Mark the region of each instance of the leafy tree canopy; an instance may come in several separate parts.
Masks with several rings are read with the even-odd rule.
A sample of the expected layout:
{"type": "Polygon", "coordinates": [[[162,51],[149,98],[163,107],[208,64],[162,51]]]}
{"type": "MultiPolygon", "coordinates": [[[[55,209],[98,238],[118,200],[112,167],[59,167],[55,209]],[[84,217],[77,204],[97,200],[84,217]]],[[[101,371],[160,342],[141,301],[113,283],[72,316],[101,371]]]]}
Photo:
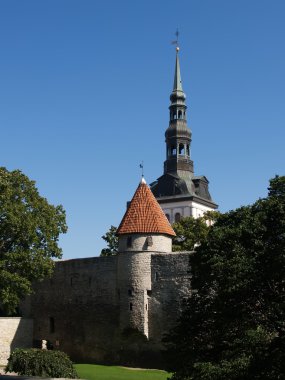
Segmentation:
{"type": "Polygon", "coordinates": [[[102,240],[103,238],[107,243],[107,248],[102,249],[101,252],[100,256],[109,256],[116,255],[118,252],[118,238],[116,234],[118,228],[112,225],[111,225],[110,229],[106,232],[106,234],[102,236],[102,240]]]}
{"type": "Polygon", "coordinates": [[[177,236],[173,239],[173,251],[192,251],[196,245],[201,244],[205,239],[208,233],[210,226],[218,217],[219,213],[215,211],[211,211],[204,214],[204,216],[196,219],[192,217],[186,217],[181,219],[181,221],[174,223],[172,226],[177,236]]]}
{"type": "Polygon", "coordinates": [[[173,380],[247,380],[284,379],[285,369],[285,177],[275,177],[270,182],[268,197],[259,200],[251,206],[243,207],[219,216],[209,232],[205,240],[195,251],[190,259],[193,277],[192,286],[194,290],[192,295],[178,325],[166,339],[168,347],[167,357],[170,364],[170,370],[174,371],[173,380]]]}
{"type": "Polygon", "coordinates": [[[65,213],[62,206],[54,206],[49,204],[46,199],[40,196],[33,180],[32,181],[19,170],[9,172],[6,168],[0,166],[0,308],[6,313],[11,314],[15,312],[21,298],[31,293],[31,283],[35,280],[41,279],[51,273],[53,266],[52,258],[61,258],[61,250],[58,246],[58,238],[60,233],[65,233],[67,229],[65,218],[65,213]]]}

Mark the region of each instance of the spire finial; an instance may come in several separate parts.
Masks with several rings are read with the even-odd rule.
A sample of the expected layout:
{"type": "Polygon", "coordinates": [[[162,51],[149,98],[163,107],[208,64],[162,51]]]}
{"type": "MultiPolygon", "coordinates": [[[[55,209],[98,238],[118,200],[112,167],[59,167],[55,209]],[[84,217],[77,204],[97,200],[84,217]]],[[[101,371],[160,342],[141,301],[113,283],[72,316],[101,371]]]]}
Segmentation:
{"type": "Polygon", "coordinates": [[[144,176],[144,165],[143,161],[142,161],[139,166],[142,170],[142,174],[140,184],[146,184],[146,182],[144,176]]]}
{"type": "Polygon", "coordinates": [[[172,41],[173,42],[171,43],[176,45],[176,52],[178,53],[180,49],[179,46],[179,31],[177,27],[175,34],[176,38],[176,40],[172,41]]]}
{"type": "Polygon", "coordinates": [[[178,58],[179,46],[178,40],[179,36],[179,32],[177,28],[175,35],[176,35],[176,40],[171,42],[173,43],[171,44],[176,44],[176,59],[175,72],[174,79],[173,92],[178,92],[176,91],[183,92],[182,85],[180,70],[179,57],[178,58]]]}
{"type": "Polygon", "coordinates": [[[142,178],[144,178],[144,162],[142,161],[139,166],[142,170],[142,178]]]}

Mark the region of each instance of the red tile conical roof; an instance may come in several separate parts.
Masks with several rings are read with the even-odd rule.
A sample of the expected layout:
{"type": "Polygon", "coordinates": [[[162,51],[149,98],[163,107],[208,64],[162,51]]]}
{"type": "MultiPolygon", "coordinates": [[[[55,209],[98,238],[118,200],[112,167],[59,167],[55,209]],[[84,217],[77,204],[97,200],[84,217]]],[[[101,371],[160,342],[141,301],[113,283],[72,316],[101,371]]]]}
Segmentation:
{"type": "Polygon", "coordinates": [[[143,178],[137,189],[117,230],[117,235],[136,233],[149,233],[164,234],[172,236],[176,235],[169,222],[151,191],[143,178]]]}

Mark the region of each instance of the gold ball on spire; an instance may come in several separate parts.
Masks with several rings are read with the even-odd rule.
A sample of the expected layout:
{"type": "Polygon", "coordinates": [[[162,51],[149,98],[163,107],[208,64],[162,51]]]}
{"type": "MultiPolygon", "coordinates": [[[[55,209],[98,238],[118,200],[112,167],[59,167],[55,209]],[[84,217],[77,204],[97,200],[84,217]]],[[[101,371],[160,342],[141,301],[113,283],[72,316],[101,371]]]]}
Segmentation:
{"type": "Polygon", "coordinates": [[[180,49],[177,45],[176,50],[178,53],[180,49]]]}

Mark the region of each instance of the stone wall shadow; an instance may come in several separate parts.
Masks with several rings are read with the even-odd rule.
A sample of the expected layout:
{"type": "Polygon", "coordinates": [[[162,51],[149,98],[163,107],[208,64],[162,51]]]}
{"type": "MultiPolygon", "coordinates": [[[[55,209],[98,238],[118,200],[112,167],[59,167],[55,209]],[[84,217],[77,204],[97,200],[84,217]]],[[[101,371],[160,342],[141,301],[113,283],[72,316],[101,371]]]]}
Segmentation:
{"type": "Polygon", "coordinates": [[[15,318],[15,320],[18,319],[19,323],[16,329],[13,337],[10,344],[10,352],[14,351],[17,348],[32,348],[33,346],[33,319],[21,318],[15,318]]]}

